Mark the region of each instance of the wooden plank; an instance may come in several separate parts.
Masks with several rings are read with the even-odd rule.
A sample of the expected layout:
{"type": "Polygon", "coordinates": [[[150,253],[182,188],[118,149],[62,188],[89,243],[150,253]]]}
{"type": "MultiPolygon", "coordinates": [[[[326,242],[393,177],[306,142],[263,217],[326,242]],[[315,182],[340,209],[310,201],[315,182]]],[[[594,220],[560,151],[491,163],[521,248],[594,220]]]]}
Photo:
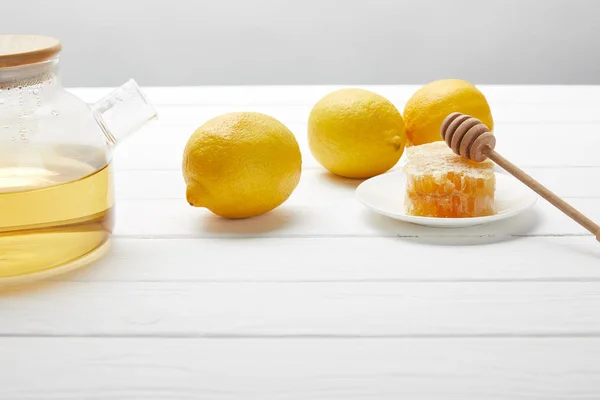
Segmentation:
{"type": "MultiPolygon", "coordinates": [[[[62,282],[5,290],[0,298],[0,336],[34,335],[39,336],[99,336],[204,337],[425,337],[532,336],[600,336],[600,320],[597,315],[600,304],[600,282],[491,282],[487,283],[457,282],[280,283],[118,282],[62,282]]],[[[204,260],[198,258],[197,265],[202,265],[204,260]]]]}
{"type": "MultiPolygon", "coordinates": [[[[355,87],[373,91],[384,96],[393,102],[402,104],[419,89],[421,85],[314,85],[292,86],[280,85],[282,86],[215,86],[181,87],[142,87],[152,103],[159,105],[193,105],[216,106],[271,106],[275,105],[290,106],[310,106],[331,91],[349,87],[355,87]]],[[[529,103],[546,104],[596,104],[600,102],[600,86],[589,85],[585,86],[577,85],[477,85],[492,106],[499,104],[525,104],[529,103]]],[[[68,88],[71,92],[87,101],[92,102],[109,92],[112,88],[68,88]]]]}
{"type": "Polygon", "coordinates": [[[470,238],[471,245],[460,247],[460,260],[448,260],[458,251],[455,245],[440,243],[434,246],[423,244],[420,239],[378,238],[248,238],[243,240],[233,239],[140,239],[114,238],[110,254],[93,266],[73,273],[56,277],[54,281],[107,282],[129,281],[162,282],[411,282],[546,281],[600,281],[600,245],[590,238],[523,238],[495,243],[486,243],[484,239],[470,238]]]}
{"type": "MultiPolygon", "coordinates": [[[[114,176],[117,199],[185,199],[185,182],[181,170],[122,170],[118,169],[114,176]]],[[[525,167],[524,170],[560,196],[567,198],[600,198],[600,185],[590,184],[600,179],[600,167],[565,168],[561,167],[525,167]]],[[[354,188],[362,181],[336,177],[318,169],[305,169],[302,173],[302,183],[300,195],[312,197],[316,203],[322,200],[321,192],[325,194],[330,199],[336,199],[342,196],[354,197],[354,188]]],[[[392,170],[401,170],[399,166],[392,170]]]]}
{"type": "MultiPolygon", "coordinates": [[[[231,220],[218,217],[205,209],[192,207],[183,199],[119,200],[116,210],[116,220],[115,235],[122,237],[154,237],[158,238],[177,237],[324,237],[334,236],[339,237],[418,237],[431,243],[438,243],[439,238],[458,244],[477,238],[488,241],[499,241],[512,239],[516,236],[541,236],[592,235],[545,201],[539,201],[533,208],[518,216],[490,224],[458,229],[437,229],[411,224],[382,216],[368,209],[350,195],[329,196],[328,190],[323,189],[318,196],[299,188],[286,203],[273,211],[257,217],[239,220],[231,220]]],[[[574,198],[569,200],[572,205],[594,220],[600,220],[600,211],[595,198],[574,198]]]]}
{"type": "MultiPolygon", "coordinates": [[[[541,236],[592,235],[546,202],[540,202],[536,208],[516,217],[489,224],[457,230],[443,230],[415,225],[395,220],[376,214],[350,199],[326,206],[315,204],[295,204],[291,198],[288,203],[271,212],[251,219],[237,220],[229,220],[218,217],[207,210],[190,207],[186,202],[177,200],[121,200],[117,209],[117,223],[115,231],[116,236],[133,237],[300,237],[308,236],[319,237],[335,236],[340,237],[390,237],[395,236],[429,238],[456,238],[459,243],[463,237],[488,237],[488,240],[506,240],[516,236],[541,236]]],[[[571,204],[595,221],[600,220],[600,212],[597,199],[571,199],[571,204]]]]}
{"type": "MultiPolygon", "coordinates": [[[[356,199],[354,190],[361,181],[339,178],[320,170],[305,170],[299,185],[287,202],[269,213],[255,218],[240,220],[227,220],[216,216],[205,209],[191,207],[185,199],[185,185],[180,171],[157,171],[116,172],[116,193],[118,197],[116,235],[122,236],[191,237],[261,236],[265,237],[294,236],[399,236],[445,237],[456,236],[495,236],[501,239],[516,235],[580,235],[589,233],[541,198],[537,205],[523,215],[496,223],[458,230],[435,229],[409,224],[375,214],[356,199]]],[[[598,168],[575,168],[569,169],[552,168],[548,169],[525,169],[567,198],[569,202],[593,219],[600,220],[600,210],[597,206],[598,187],[587,183],[595,181],[598,168]]]]}
{"type": "MultiPolygon", "coordinates": [[[[600,100],[595,103],[551,103],[547,104],[531,103],[505,103],[494,105],[490,105],[495,123],[527,124],[538,123],[550,124],[557,123],[565,125],[589,123],[600,123],[600,117],[597,112],[600,100]]],[[[241,106],[235,105],[214,106],[208,105],[191,105],[179,104],[177,105],[160,105],[156,107],[159,118],[168,123],[177,123],[183,120],[189,120],[191,116],[197,121],[201,123],[211,118],[230,112],[259,112],[272,116],[288,126],[306,123],[314,103],[300,106],[290,106],[278,105],[266,106],[250,104],[241,106]]],[[[395,102],[394,104],[399,111],[403,112],[405,102],[395,102]]]]}
{"type": "MultiPolygon", "coordinates": [[[[498,139],[497,150],[516,164],[522,167],[551,166],[600,166],[600,159],[597,155],[597,150],[600,146],[600,124],[580,124],[573,126],[562,124],[506,124],[498,123],[495,133],[498,139]]],[[[142,131],[123,142],[116,150],[116,160],[120,169],[167,169],[180,170],[184,146],[194,130],[206,121],[195,114],[182,115],[181,120],[168,122],[162,119],[146,126],[142,131]]],[[[306,135],[306,122],[287,125],[297,138],[303,157],[303,168],[321,168],[320,164],[313,157],[308,146],[306,135]]]]}
{"type": "Polygon", "coordinates": [[[475,398],[483,400],[527,399],[544,400],[568,399],[573,400],[595,399],[600,389],[600,340],[595,338],[522,340],[511,339],[459,340],[436,339],[342,340],[233,340],[79,339],[74,338],[62,339],[13,338],[0,340],[0,353],[11,365],[0,373],[0,396],[10,400],[149,399],[233,399],[263,400],[268,399],[357,399],[461,400],[475,398]]]}

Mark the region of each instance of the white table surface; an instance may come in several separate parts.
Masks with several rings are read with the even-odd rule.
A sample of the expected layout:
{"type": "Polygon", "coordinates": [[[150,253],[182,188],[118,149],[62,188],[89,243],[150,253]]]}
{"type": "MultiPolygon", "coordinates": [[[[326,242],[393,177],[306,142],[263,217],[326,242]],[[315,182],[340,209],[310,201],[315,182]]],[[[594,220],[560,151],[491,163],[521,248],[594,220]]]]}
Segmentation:
{"type": "MultiPolygon", "coordinates": [[[[494,224],[458,230],[439,230],[410,225],[374,214],[356,200],[354,191],[359,181],[337,178],[325,172],[311,156],[306,142],[306,122],[313,103],[336,86],[320,87],[240,87],[144,88],[159,113],[159,119],[119,146],[115,157],[117,215],[111,254],[95,265],[44,283],[0,293],[0,399],[458,399],[600,399],[600,245],[593,237],[543,200],[523,216],[494,224]],[[296,134],[303,153],[303,176],[293,196],[275,211],[253,219],[229,221],[188,205],[180,167],[184,142],[206,119],[229,111],[260,111],[281,120],[296,134]]],[[[483,86],[496,119],[497,150],[595,220],[600,222],[600,86],[483,86]]],[[[400,109],[418,86],[367,86],[388,98],[400,109]]],[[[109,90],[78,88],[71,91],[90,102],[109,90]]]]}

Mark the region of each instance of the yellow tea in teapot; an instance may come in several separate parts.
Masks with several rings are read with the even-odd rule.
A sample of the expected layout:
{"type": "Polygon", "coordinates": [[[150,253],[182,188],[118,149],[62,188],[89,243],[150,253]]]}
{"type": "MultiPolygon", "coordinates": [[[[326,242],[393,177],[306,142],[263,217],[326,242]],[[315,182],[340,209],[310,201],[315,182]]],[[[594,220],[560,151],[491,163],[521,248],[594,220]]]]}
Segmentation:
{"type": "Polygon", "coordinates": [[[63,87],[59,69],[59,54],[63,46],[57,38],[32,35],[0,35],[0,286],[40,279],[89,264],[104,254],[112,231],[114,201],[110,161],[117,145],[157,117],[157,112],[132,78],[93,103],[88,103],[63,87]]]}
{"type": "MultiPolygon", "coordinates": [[[[95,165],[79,161],[74,158],[46,154],[40,166],[15,164],[5,157],[0,158],[0,278],[16,277],[67,266],[104,246],[108,241],[113,225],[113,203],[114,205],[111,164],[95,165]]],[[[45,154],[37,150],[36,155],[45,154]]]]}

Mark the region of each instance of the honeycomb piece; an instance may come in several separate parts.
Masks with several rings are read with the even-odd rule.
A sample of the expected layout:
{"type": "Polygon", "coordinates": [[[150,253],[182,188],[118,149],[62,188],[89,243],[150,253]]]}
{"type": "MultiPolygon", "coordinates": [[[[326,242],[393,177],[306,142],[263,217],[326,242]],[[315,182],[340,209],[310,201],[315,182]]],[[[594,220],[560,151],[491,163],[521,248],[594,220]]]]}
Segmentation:
{"type": "Polygon", "coordinates": [[[462,218],[492,215],[494,210],[495,176],[493,164],[490,160],[479,162],[468,160],[453,153],[445,142],[438,141],[431,143],[410,147],[406,149],[407,160],[404,170],[406,177],[406,184],[405,207],[408,215],[447,218],[462,218]]]}

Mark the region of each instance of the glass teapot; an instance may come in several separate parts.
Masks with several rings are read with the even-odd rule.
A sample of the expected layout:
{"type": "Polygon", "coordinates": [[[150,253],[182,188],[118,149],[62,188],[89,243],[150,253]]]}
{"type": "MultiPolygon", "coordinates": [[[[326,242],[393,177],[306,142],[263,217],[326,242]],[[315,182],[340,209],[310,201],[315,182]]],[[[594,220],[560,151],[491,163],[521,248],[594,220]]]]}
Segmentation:
{"type": "Polygon", "coordinates": [[[17,282],[67,271],[94,261],[103,255],[108,246],[114,223],[114,199],[111,164],[112,150],[122,140],[156,117],[156,113],[132,79],[94,104],[87,104],[67,91],[62,87],[58,69],[58,58],[62,45],[57,39],[46,37],[22,35],[0,35],[0,284],[17,282]]]}

